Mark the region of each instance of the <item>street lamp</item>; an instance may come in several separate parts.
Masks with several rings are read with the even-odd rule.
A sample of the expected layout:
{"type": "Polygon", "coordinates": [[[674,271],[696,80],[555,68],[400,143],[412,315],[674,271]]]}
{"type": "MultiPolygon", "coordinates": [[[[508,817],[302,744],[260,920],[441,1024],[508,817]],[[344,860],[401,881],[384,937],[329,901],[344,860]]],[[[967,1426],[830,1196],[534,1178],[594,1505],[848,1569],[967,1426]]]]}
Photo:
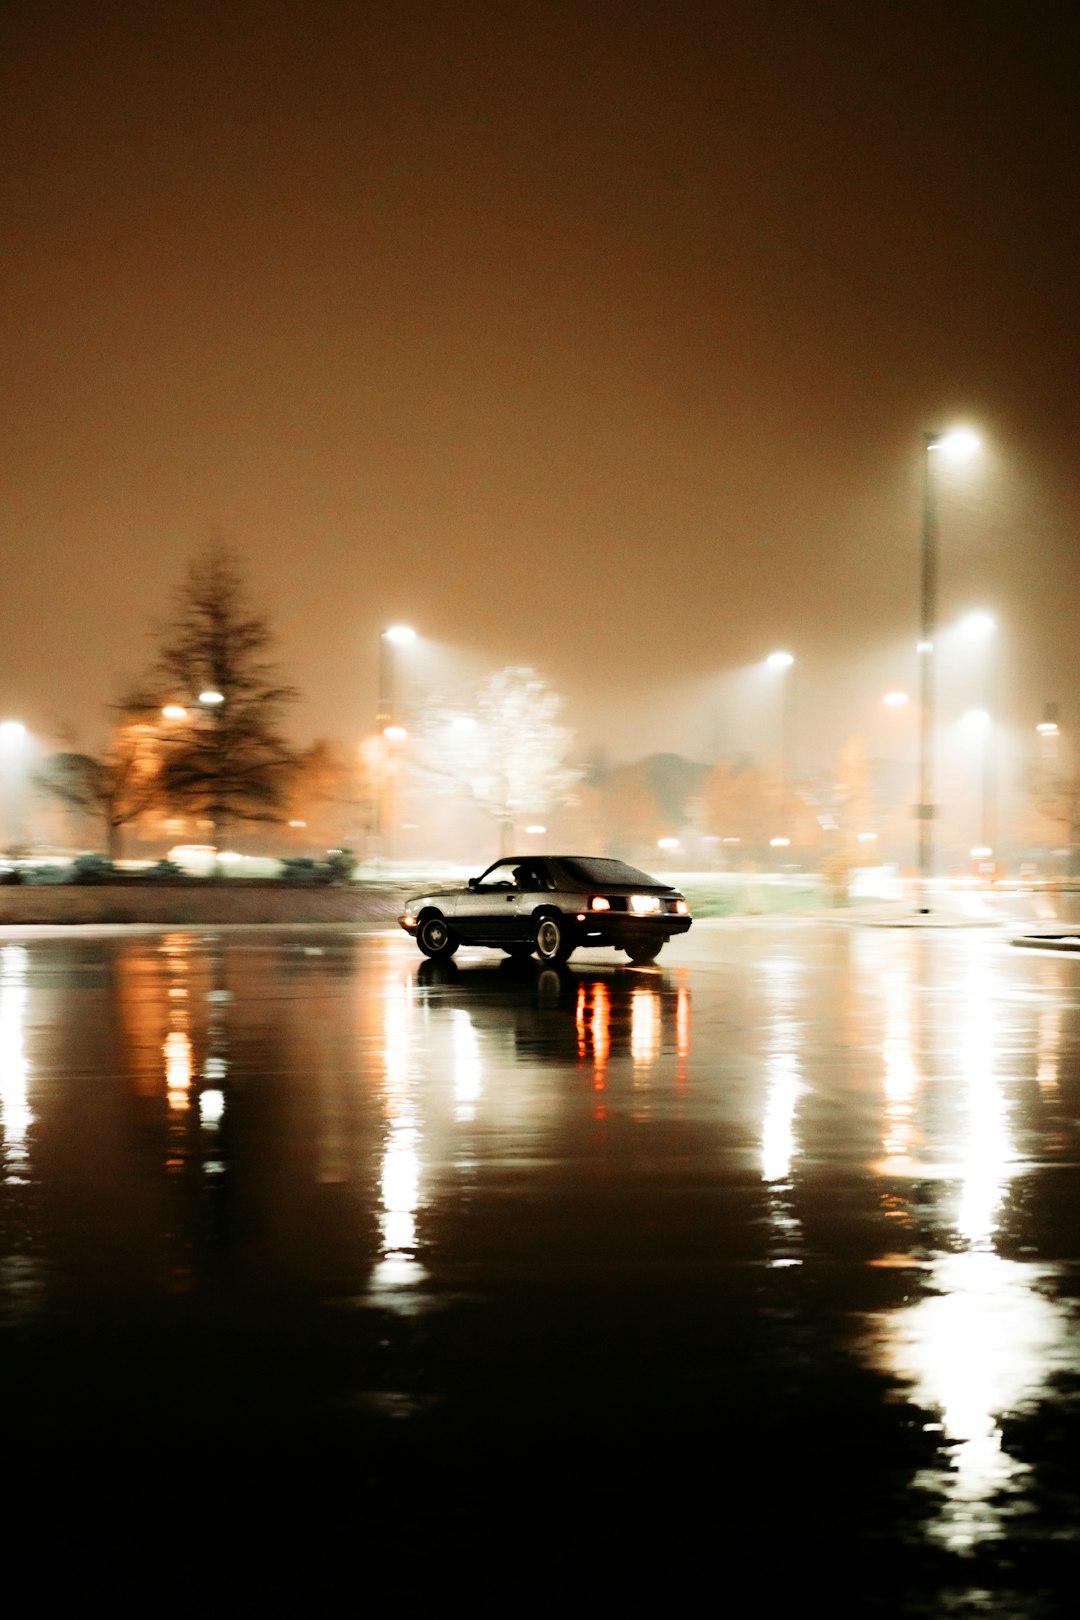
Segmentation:
{"type": "Polygon", "coordinates": [[[24,800],[28,768],[29,734],[25,725],[20,721],[13,719],[0,720],[0,765],[2,772],[0,779],[0,830],[3,840],[0,847],[16,847],[23,839],[24,800]]]}
{"type": "Polygon", "coordinates": [[[381,734],[393,720],[394,702],[394,647],[411,643],[416,637],[416,631],[410,626],[399,624],[384,628],[379,635],[378,688],[376,716],[376,728],[381,734]]]}
{"type": "Polygon", "coordinates": [[[387,857],[390,852],[389,824],[392,818],[394,795],[394,777],[397,767],[392,751],[395,745],[406,741],[406,730],[394,722],[394,666],[395,648],[415,641],[416,633],[410,626],[398,624],[386,627],[380,633],[379,646],[376,718],[377,780],[374,798],[374,844],[377,857],[387,857]]]}
{"type": "Polygon", "coordinates": [[[918,858],[920,913],[926,916],[930,912],[929,891],[933,865],[933,820],[937,812],[933,800],[934,648],[937,625],[937,495],[934,461],[940,454],[964,456],[978,448],[979,439],[967,429],[959,429],[946,433],[925,431],[922,516],[920,637],[918,645],[920,683],[919,764],[918,800],[914,811],[919,823],[918,858]]]}

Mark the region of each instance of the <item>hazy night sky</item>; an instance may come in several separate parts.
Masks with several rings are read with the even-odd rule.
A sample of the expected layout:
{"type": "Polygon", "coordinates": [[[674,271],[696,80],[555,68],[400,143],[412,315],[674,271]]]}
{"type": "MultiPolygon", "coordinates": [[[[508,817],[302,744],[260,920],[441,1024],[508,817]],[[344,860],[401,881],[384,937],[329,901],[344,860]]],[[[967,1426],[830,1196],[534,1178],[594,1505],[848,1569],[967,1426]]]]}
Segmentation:
{"type": "Polygon", "coordinates": [[[760,0],[756,3],[262,0],[250,3],[5,0],[0,9],[2,151],[0,330],[4,427],[0,439],[0,710],[43,730],[71,723],[90,744],[118,687],[146,661],[149,629],[195,548],[213,531],[235,545],[280,635],[284,672],[304,691],[294,734],[353,740],[373,722],[378,628],[399,618],[486,668],[534,663],[566,697],[565,721],[624,759],[655,747],[705,755],[720,676],[784,644],[796,653],[807,727],[819,706],[842,742],[864,697],[907,682],[917,624],[922,432],[962,419],[983,434],[985,453],[941,502],[942,619],[979,605],[1001,618],[1006,708],[1017,725],[1033,726],[1046,699],[1080,722],[1080,545],[1078,8],[1071,0],[760,0]]]}

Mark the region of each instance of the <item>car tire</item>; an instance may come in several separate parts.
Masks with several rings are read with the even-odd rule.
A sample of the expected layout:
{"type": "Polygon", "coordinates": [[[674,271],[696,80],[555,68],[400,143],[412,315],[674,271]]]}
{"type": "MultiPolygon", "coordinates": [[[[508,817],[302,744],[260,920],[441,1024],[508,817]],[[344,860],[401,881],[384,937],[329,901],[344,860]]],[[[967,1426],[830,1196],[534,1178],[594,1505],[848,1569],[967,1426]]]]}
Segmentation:
{"type": "Polygon", "coordinates": [[[644,941],[632,944],[626,947],[628,957],[633,964],[644,965],[655,961],[662,949],[665,942],[661,941],[644,941]]]}
{"type": "Polygon", "coordinates": [[[541,917],[537,924],[535,940],[535,950],[541,961],[548,964],[563,962],[568,958],[576,945],[564,919],[560,915],[548,914],[541,917]]]}
{"type": "Polygon", "coordinates": [[[419,921],[416,932],[417,945],[423,954],[432,960],[447,960],[458,950],[459,941],[452,933],[443,917],[436,912],[424,917],[419,921]]]}

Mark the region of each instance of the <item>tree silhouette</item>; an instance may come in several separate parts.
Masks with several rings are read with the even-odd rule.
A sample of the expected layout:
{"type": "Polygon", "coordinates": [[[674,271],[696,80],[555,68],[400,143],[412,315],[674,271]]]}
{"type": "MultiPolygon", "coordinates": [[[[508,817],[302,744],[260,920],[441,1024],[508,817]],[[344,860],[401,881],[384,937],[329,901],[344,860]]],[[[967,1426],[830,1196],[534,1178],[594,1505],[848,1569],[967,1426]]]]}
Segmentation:
{"type": "Polygon", "coordinates": [[[122,829],[162,800],[161,763],[155,729],[143,720],[129,717],[118,726],[106,752],[97,756],[68,750],[51,757],[36,779],[40,789],[71,808],[100,820],[105,829],[107,857],[114,863],[122,855],[122,829]]]}
{"type": "Polygon", "coordinates": [[[196,554],[175,594],[172,614],[159,632],[158,651],[147,683],[159,710],[168,704],[183,712],[163,724],[161,780],[165,797],[175,810],[210,823],[214,843],[219,846],[227,827],[237,821],[279,821],[285,810],[294,758],[279,728],[283,709],[298,696],[294,688],[279,681],[276,664],[267,656],[276,641],[266,619],[250,608],[247,587],[235,559],[223,543],[215,539],[196,554]]]}

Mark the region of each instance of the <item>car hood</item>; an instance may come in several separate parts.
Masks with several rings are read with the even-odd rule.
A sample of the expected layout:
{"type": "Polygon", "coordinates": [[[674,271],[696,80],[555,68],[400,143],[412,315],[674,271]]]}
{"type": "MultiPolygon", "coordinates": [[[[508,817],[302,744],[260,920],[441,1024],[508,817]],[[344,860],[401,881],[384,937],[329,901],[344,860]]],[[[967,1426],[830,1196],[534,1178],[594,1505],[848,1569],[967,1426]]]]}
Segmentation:
{"type": "Polygon", "coordinates": [[[425,889],[409,896],[404,903],[408,908],[421,900],[443,898],[455,896],[470,892],[466,885],[456,885],[439,888],[434,887],[425,889]]]}

